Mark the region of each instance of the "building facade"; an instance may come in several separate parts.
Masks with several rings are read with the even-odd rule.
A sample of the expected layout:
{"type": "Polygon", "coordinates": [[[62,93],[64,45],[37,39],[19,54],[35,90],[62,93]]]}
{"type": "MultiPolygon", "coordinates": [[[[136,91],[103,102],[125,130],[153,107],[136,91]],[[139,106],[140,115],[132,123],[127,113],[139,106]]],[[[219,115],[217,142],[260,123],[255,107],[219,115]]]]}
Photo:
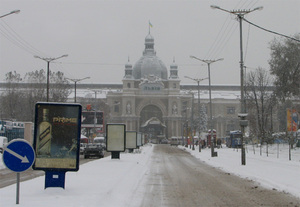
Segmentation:
{"type": "Polygon", "coordinates": [[[180,91],[180,80],[178,76],[178,67],[174,60],[170,67],[170,74],[168,77],[168,70],[164,63],[156,56],[156,52],[154,48],[154,39],[150,33],[145,37],[145,48],[143,52],[143,56],[133,65],[129,62],[125,65],[125,74],[123,80],[123,88],[119,91],[111,91],[107,93],[107,102],[110,107],[111,105],[110,123],[125,123],[128,131],[132,130],[142,132],[148,135],[149,138],[153,139],[157,139],[158,143],[162,139],[174,136],[178,137],[182,136],[182,125],[183,117],[190,117],[190,114],[186,114],[188,108],[191,108],[192,102],[192,94],[186,93],[180,91]]]}
{"type": "MultiPolygon", "coordinates": [[[[180,137],[188,135],[188,131],[196,136],[200,129],[198,126],[200,121],[197,111],[198,108],[197,93],[189,92],[180,89],[180,79],[178,73],[178,66],[174,61],[170,64],[168,76],[168,70],[164,63],[156,56],[156,52],[154,48],[154,39],[150,33],[145,37],[145,47],[142,57],[133,65],[129,61],[125,65],[123,82],[123,86],[121,90],[108,92],[106,97],[108,105],[110,106],[110,123],[122,123],[126,124],[126,129],[145,133],[152,139],[157,138],[158,142],[163,138],[180,137]]],[[[213,102],[213,126],[217,131],[217,137],[225,137],[228,130],[236,130],[238,126],[238,120],[237,113],[239,110],[239,102],[237,96],[232,99],[215,98],[213,102]]],[[[209,110],[209,104],[207,96],[207,91],[203,92],[204,97],[201,101],[201,108],[205,112],[206,121],[202,122],[206,127],[211,125],[207,119],[209,110]]]]}

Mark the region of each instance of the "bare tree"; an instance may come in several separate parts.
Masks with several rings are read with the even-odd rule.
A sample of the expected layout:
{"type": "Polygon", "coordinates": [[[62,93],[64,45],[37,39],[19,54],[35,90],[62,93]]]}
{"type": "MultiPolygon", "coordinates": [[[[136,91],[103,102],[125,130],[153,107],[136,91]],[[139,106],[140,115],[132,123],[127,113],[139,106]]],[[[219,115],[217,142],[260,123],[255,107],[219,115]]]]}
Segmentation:
{"type": "Polygon", "coordinates": [[[70,95],[71,91],[71,86],[64,76],[64,73],[63,73],[59,71],[57,72],[51,72],[50,75],[50,82],[52,87],[50,89],[50,100],[54,102],[66,102],[69,95],[70,95]]]}
{"type": "Polygon", "coordinates": [[[18,83],[22,82],[22,79],[20,74],[19,74],[15,71],[6,74],[6,78],[5,81],[7,82],[7,86],[1,98],[1,118],[13,120],[18,118],[23,115],[22,104],[21,104],[23,100],[24,96],[24,95],[20,89],[18,83]]]}
{"type": "MultiPolygon", "coordinates": [[[[46,75],[44,70],[35,71],[26,73],[26,74],[23,80],[20,75],[16,71],[7,73],[6,76],[7,87],[5,91],[1,96],[1,118],[9,119],[13,119],[21,121],[34,121],[34,107],[36,102],[41,101],[46,101],[46,75]],[[21,88],[19,83],[24,82],[28,84],[28,88],[21,88]]],[[[70,87],[62,72],[54,72],[50,74],[51,83],[50,94],[50,100],[54,102],[65,102],[71,92],[70,87]]]]}
{"type": "Polygon", "coordinates": [[[256,71],[251,71],[246,82],[246,88],[245,86],[246,93],[247,105],[249,113],[249,117],[253,117],[250,120],[250,127],[257,130],[252,130],[252,132],[256,132],[256,136],[260,138],[262,145],[264,142],[269,143],[272,136],[273,128],[273,111],[276,104],[276,98],[275,93],[270,86],[272,85],[272,78],[268,75],[267,71],[259,67],[256,71]]]}

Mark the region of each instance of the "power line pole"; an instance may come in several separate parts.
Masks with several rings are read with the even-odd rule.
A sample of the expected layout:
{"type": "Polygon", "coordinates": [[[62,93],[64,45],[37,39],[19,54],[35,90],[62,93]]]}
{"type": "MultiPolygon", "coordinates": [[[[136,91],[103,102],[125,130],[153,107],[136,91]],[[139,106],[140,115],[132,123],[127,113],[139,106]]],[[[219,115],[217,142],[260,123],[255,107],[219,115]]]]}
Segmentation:
{"type": "Polygon", "coordinates": [[[190,58],[192,58],[198,60],[207,64],[208,66],[208,71],[209,87],[209,98],[210,114],[210,127],[211,145],[211,157],[216,157],[217,155],[218,154],[214,152],[214,145],[213,130],[212,113],[212,107],[211,90],[211,85],[210,68],[210,64],[215,62],[225,60],[222,58],[215,60],[205,60],[198,58],[194,56],[190,56],[190,58]]]}
{"type": "Polygon", "coordinates": [[[254,9],[250,10],[235,10],[231,11],[221,8],[218,6],[212,5],[211,8],[214,9],[218,9],[226,12],[232,14],[236,15],[239,21],[240,33],[240,74],[241,94],[241,113],[237,114],[240,118],[241,136],[242,147],[241,152],[241,161],[242,165],[246,165],[246,159],[244,137],[245,127],[248,126],[248,120],[246,120],[247,115],[245,103],[244,92],[244,65],[243,56],[242,27],[242,21],[245,15],[252,12],[258,10],[260,10],[264,7],[258,7],[254,9]]]}

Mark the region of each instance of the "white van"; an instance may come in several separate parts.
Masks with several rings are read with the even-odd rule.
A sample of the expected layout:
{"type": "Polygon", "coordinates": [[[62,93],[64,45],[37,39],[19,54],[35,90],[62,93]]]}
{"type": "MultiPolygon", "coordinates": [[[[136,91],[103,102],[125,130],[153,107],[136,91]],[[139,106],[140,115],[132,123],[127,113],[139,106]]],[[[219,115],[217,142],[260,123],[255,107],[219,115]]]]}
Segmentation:
{"type": "Polygon", "coordinates": [[[4,148],[8,143],[8,139],[6,137],[0,136],[0,153],[3,153],[4,149],[4,148]]]}
{"type": "Polygon", "coordinates": [[[179,145],[179,141],[178,137],[171,137],[170,145],[172,146],[173,145],[174,146],[178,146],[179,145]]]}

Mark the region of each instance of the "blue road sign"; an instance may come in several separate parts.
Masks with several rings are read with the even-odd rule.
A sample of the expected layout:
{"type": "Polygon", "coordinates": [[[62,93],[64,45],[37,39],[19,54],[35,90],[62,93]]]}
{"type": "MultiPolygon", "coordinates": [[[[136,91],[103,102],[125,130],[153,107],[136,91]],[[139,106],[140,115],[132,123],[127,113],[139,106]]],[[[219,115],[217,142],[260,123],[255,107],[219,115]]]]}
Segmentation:
{"type": "Polygon", "coordinates": [[[31,167],[35,159],[35,153],[31,145],[26,141],[22,139],[16,139],[9,142],[9,144],[4,148],[3,157],[3,161],[6,166],[6,167],[15,172],[21,172],[25,171],[31,167]]]}

